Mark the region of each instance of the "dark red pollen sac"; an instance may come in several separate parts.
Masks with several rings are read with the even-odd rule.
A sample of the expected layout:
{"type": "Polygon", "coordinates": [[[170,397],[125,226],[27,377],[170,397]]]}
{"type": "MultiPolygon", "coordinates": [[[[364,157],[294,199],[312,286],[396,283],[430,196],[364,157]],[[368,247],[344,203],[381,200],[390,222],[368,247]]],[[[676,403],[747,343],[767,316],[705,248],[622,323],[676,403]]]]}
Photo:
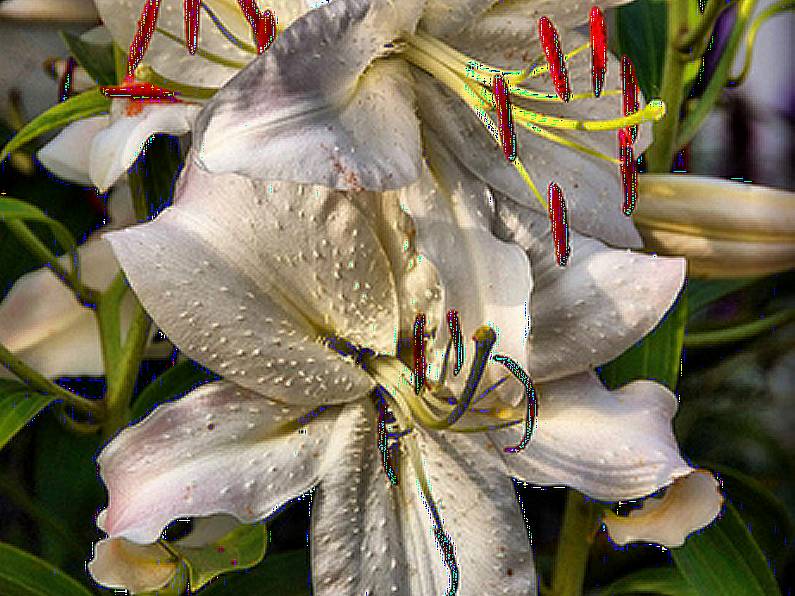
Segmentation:
{"type": "Polygon", "coordinates": [[[59,102],[64,102],[70,97],[73,84],[74,72],[77,66],[76,60],[71,56],[67,58],[63,72],[59,78],[59,102]]]}
{"type": "Polygon", "coordinates": [[[421,392],[425,383],[426,359],[426,349],[425,330],[426,318],[423,313],[418,313],[415,319],[413,333],[414,378],[414,390],[418,396],[421,392]]]}
{"type": "Polygon", "coordinates": [[[539,18],[538,25],[540,42],[547,62],[549,66],[549,70],[555,90],[560,99],[565,102],[569,101],[571,93],[565,59],[561,48],[557,31],[552,23],[546,16],[539,18]]]}
{"type": "Polygon", "coordinates": [[[112,86],[104,86],[100,87],[101,93],[107,97],[112,98],[126,98],[135,101],[154,101],[177,102],[181,101],[176,96],[174,91],[146,82],[139,82],[129,79],[120,85],[112,86]]]}
{"type": "Polygon", "coordinates": [[[548,188],[548,203],[551,228],[556,260],[558,266],[565,266],[570,255],[570,248],[569,243],[567,213],[565,201],[562,190],[556,183],[552,182],[548,188]]]}
{"type": "Polygon", "coordinates": [[[628,131],[622,129],[618,131],[619,147],[619,156],[621,161],[620,170],[622,181],[623,192],[622,211],[627,216],[631,216],[635,208],[637,200],[638,171],[637,162],[634,155],[633,141],[631,135],[628,131]]]}
{"type": "Polygon", "coordinates": [[[506,82],[502,74],[496,74],[493,79],[492,88],[494,94],[500,141],[505,157],[510,161],[514,161],[516,157],[516,138],[514,129],[511,109],[509,95],[506,82]]]}
{"type": "Polygon", "coordinates": [[[146,0],[139,19],[134,37],[129,50],[127,70],[128,77],[132,77],[136,69],[146,52],[156,27],[160,6],[160,0],[146,0]]]}
{"type": "Polygon", "coordinates": [[[453,348],[455,351],[456,359],[453,372],[457,377],[463,365],[464,354],[463,351],[463,335],[461,329],[458,311],[452,309],[447,312],[447,321],[453,344],[453,348]]]}
{"type": "Polygon", "coordinates": [[[238,3],[244,16],[249,23],[253,32],[257,49],[260,54],[267,50],[275,38],[276,28],[275,14],[271,11],[266,9],[261,15],[259,8],[254,0],[238,0],[238,3]]]}
{"type": "Polygon", "coordinates": [[[201,0],[184,0],[184,10],[185,32],[186,44],[189,54],[194,55],[198,48],[198,41],[200,18],[200,8],[201,0]]]}
{"type": "Polygon", "coordinates": [[[607,27],[604,15],[599,6],[594,6],[591,10],[589,16],[591,49],[592,57],[592,84],[595,97],[599,97],[602,91],[607,68],[607,27]]]}
{"type": "MultiPolygon", "coordinates": [[[[622,87],[622,112],[624,117],[628,116],[635,113],[639,110],[639,96],[640,92],[634,65],[628,56],[623,55],[621,61],[622,87]]],[[[626,127],[633,143],[637,140],[638,125],[626,127]]]]}

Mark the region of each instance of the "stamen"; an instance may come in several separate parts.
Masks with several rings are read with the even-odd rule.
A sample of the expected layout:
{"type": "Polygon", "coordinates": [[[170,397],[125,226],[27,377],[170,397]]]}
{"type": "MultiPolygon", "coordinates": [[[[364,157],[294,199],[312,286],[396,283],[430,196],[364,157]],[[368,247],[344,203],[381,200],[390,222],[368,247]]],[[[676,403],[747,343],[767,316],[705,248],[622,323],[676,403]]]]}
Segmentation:
{"type": "Polygon", "coordinates": [[[146,82],[137,82],[131,79],[128,79],[120,85],[110,86],[101,86],[100,90],[103,95],[110,98],[126,98],[135,101],[147,101],[149,100],[171,102],[181,102],[176,96],[174,91],[146,82]]]}
{"type": "Polygon", "coordinates": [[[603,12],[598,6],[593,6],[589,15],[591,47],[592,55],[592,83],[594,96],[598,98],[602,90],[607,68],[607,27],[603,12]]]}
{"type": "Polygon", "coordinates": [[[569,100],[571,91],[570,89],[567,69],[562,51],[561,50],[558,34],[553,24],[547,17],[544,16],[539,19],[538,24],[540,42],[549,67],[549,71],[557,94],[565,103],[569,100]]]}
{"type": "MultiPolygon", "coordinates": [[[[628,56],[622,55],[622,111],[624,118],[633,114],[639,111],[639,88],[636,74],[634,66],[631,60],[628,56]]],[[[628,131],[631,135],[631,139],[633,143],[637,140],[638,129],[637,125],[627,127],[628,131]]]]}
{"type": "Polygon", "coordinates": [[[398,486],[398,476],[393,464],[393,456],[396,455],[390,447],[388,443],[387,420],[386,422],[387,408],[386,401],[384,396],[385,390],[379,386],[376,391],[376,398],[378,401],[378,407],[379,411],[377,424],[378,430],[378,447],[382,455],[382,465],[390,483],[394,486],[398,486]],[[379,390],[383,393],[379,395],[379,390]]]}
{"type": "Polygon", "coordinates": [[[471,368],[462,394],[456,406],[447,418],[447,424],[451,426],[457,422],[469,408],[479,385],[492,349],[497,339],[495,331],[491,327],[485,326],[478,328],[472,338],[475,343],[475,353],[471,368]]]}
{"type": "Polygon", "coordinates": [[[244,16],[249,23],[253,32],[258,53],[262,53],[267,50],[275,38],[276,28],[275,16],[272,11],[266,10],[261,14],[258,6],[254,0],[237,0],[240,6],[244,16]]]}
{"type": "Polygon", "coordinates": [[[184,0],[184,10],[185,30],[186,44],[189,54],[194,55],[198,47],[198,39],[200,20],[199,8],[202,0],[184,0]]]}
{"type": "Polygon", "coordinates": [[[426,318],[424,314],[418,313],[415,319],[413,337],[414,367],[414,390],[416,395],[420,394],[425,384],[426,364],[426,347],[425,330],[426,318]]]}
{"type": "Polygon", "coordinates": [[[444,564],[448,567],[450,574],[450,584],[448,588],[447,596],[453,596],[457,593],[459,581],[459,572],[456,561],[452,542],[449,536],[444,530],[440,523],[433,526],[433,532],[442,554],[444,564]]]}
{"type": "Polygon", "coordinates": [[[457,311],[452,309],[447,312],[447,322],[456,356],[455,365],[453,371],[454,377],[459,374],[464,362],[464,351],[463,336],[461,330],[459,316],[457,311]]]}
{"type": "Polygon", "coordinates": [[[70,97],[72,85],[73,85],[74,73],[77,63],[75,59],[71,56],[69,56],[66,61],[63,73],[62,74],[59,79],[59,103],[65,101],[70,97]]]}
{"type": "Polygon", "coordinates": [[[138,23],[136,32],[130,46],[128,58],[127,71],[127,76],[132,77],[138,65],[147,51],[152,36],[156,28],[156,25],[159,14],[160,0],[146,0],[138,23]]]}
{"type": "Polygon", "coordinates": [[[504,78],[501,74],[497,74],[493,78],[492,88],[496,104],[496,111],[499,128],[500,137],[500,141],[505,157],[510,161],[515,161],[517,149],[516,141],[516,137],[513,125],[512,113],[506,83],[504,78]]]}
{"type": "Polygon", "coordinates": [[[529,376],[519,364],[508,356],[499,355],[495,355],[493,360],[504,365],[524,386],[527,405],[527,412],[524,433],[520,441],[516,446],[503,448],[506,453],[515,453],[525,448],[531,439],[537,414],[537,402],[535,389],[529,376]]]}
{"type": "Polygon", "coordinates": [[[623,213],[627,216],[631,216],[635,208],[637,200],[638,176],[638,171],[637,162],[634,155],[631,133],[623,129],[618,131],[619,147],[619,154],[621,162],[620,168],[623,190],[623,200],[622,207],[623,213]]]}
{"type": "Polygon", "coordinates": [[[562,190],[555,182],[549,184],[548,191],[548,196],[549,214],[551,225],[551,229],[555,252],[556,261],[559,267],[565,266],[570,255],[567,215],[566,205],[562,190]]]}
{"type": "Polygon", "coordinates": [[[258,50],[254,46],[245,42],[232,33],[224,24],[214,11],[203,2],[202,1],[201,7],[210,18],[215,26],[228,41],[240,49],[249,53],[256,54],[258,50]]]}

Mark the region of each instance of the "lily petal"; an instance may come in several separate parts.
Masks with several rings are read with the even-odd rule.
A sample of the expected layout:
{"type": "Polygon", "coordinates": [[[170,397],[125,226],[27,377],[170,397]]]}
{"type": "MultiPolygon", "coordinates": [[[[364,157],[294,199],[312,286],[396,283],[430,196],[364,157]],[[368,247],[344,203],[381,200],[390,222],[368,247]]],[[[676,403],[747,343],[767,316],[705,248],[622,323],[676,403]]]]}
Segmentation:
{"type": "MultiPolygon", "coordinates": [[[[499,241],[491,232],[491,216],[490,195],[486,186],[474,177],[448,152],[431,131],[427,131],[425,138],[432,174],[426,173],[420,182],[402,192],[403,199],[417,227],[417,242],[419,250],[436,265],[444,290],[445,310],[458,310],[463,335],[468,338],[478,327],[489,324],[498,334],[494,352],[509,356],[520,363],[527,360],[527,337],[529,333],[529,298],[532,287],[530,262],[520,246],[499,241]]],[[[437,362],[441,363],[450,335],[445,324],[437,332],[434,344],[437,362]]],[[[489,366],[484,377],[484,386],[489,386],[503,376],[504,370],[489,366]]],[[[450,380],[450,384],[464,386],[465,375],[450,380]]]]}
{"type": "Polygon", "coordinates": [[[343,194],[326,188],[279,183],[268,185],[235,175],[212,175],[190,164],[177,185],[175,204],[150,223],[107,235],[136,294],[167,336],[192,358],[221,375],[257,392],[270,385],[274,396],[295,403],[311,404],[354,401],[372,388],[372,378],[321,342],[337,336],[382,353],[395,353],[394,335],[398,322],[395,286],[386,256],[367,220],[343,194]]]}
{"type": "MultiPolygon", "coordinates": [[[[55,378],[60,376],[103,375],[104,369],[96,319],[93,312],[79,303],[71,292],[49,268],[42,268],[20,277],[0,305],[0,342],[28,364],[46,377],[55,378]]],[[[83,282],[92,287],[104,290],[120,270],[109,244],[105,240],[93,239],[78,248],[82,266],[83,282]]],[[[127,329],[132,303],[125,301],[123,308],[123,329],[127,329]]],[[[0,377],[11,375],[5,368],[0,367],[0,377]]]]}
{"type": "MultiPolygon", "coordinates": [[[[693,471],[679,453],[671,427],[671,420],[677,408],[677,398],[662,385],[648,381],[635,381],[613,392],[608,391],[592,373],[584,373],[539,386],[539,409],[537,426],[530,442],[523,451],[513,454],[505,454],[505,460],[515,477],[531,484],[570,486],[593,498],[608,501],[635,499],[652,493],[693,471]]],[[[498,445],[508,445],[515,441],[515,432],[508,429],[491,433],[498,445]]]]}
{"type": "Polygon", "coordinates": [[[534,381],[542,382],[581,372],[612,360],[652,330],[674,302],[682,286],[685,275],[685,260],[661,257],[608,248],[596,240],[572,233],[572,254],[569,264],[564,268],[556,267],[549,224],[545,218],[536,212],[509,201],[499,201],[497,210],[500,221],[508,230],[507,236],[528,252],[532,265],[535,288],[531,303],[532,332],[529,341],[528,372],[534,381]]]}
{"type": "Polygon", "coordinates": [[[129,590],[132,594],[160,589],[170,582],[178,570],[179,562],[160,544],[137,544],[121,538],[110,538],[98,541],[95,546],[94,557],[88,564],[89,573],[96,581],[109,588],[129,590]]]}
{"type": "Polygon", "coordinates": [[[679,547],[683,545],[688,535],[710,524],[719,514],[724,499],[720,491],[720,482],[707,470],[697,469],[686,476],[676,479],[661,498],[650,498],[644,501],[642,508],[631,511],[628,516],[619,516],[612,513],[607,514],[603,520],[613,541],[621,546],[631,542],[646,542],[658,544],[671,548],[679,547]]]}
{"type": "Polygon", "coordinates": [[[161,406],[139,424],[125,429],[103,450],[98,459],[101,475],[109,491],[109,504],[100,521],[111,538],[124,538],[139,543],[153,543],[169,522],[180,517],[205,516],[222,513],[233,515],[242,522],[249,523],[269,517],[288,501],[308,491],[341,454],[346,438],[358,421],[357,410],[328,410],[314,416],[223,381],[203,386],[178,400],[161,406]],[[306,423],[299,428],[295,421],[304,414],[306,423]]]}
{"type": "Polygon", "coordinates": [[[427,0],[421,22],[422,28],[432,35],[440,37],[458,32],[465,28],[471,21],[477,20],[495,4],[495,0],[427,0]]]}
{"type": "Polygon", "coordinates": [[[402,187],[418,177],[421,159],[418,122],[414,110],[408,67],[400,60],[371,61],[385,53],[384,45],[398,37],[401,31],[413,29],[422,3],[416,0],[393,3],[382,0],[352,0],[348,2],[334,2],[307,13],[277,38],[269,50],[225,86],[208,104],[196,122],[195,141],[201,165],[212,172],[238,172],[255,178],[320,184],[338,189],[381,190],[402,187]],[[308,146],[319,150],[307,151],[308,146]]]}
{"type": "MultiPolygon", "coordinates": [[[[131,167],[145,147],[150,137],[157,133],[180,135],[190,131],[191,125],[200,108],[191,104],[147,104],[142,106],[141,112],[133,115],[126,114],[115,117],[109,126],[96,134],[90,152],[89,170],[91,181],[101,192],[105,192],[131,167]]],[[[115,103],[120,107],[128,104],[123,101],[115,103]]]]}
{"type": "Polygon", "coordinates": [[[37,157],[43,166],[60,178],[78,184],[88,186],[92,184],[89,172],[89,148],[98,134],[110,125],[111,119],[110,115],[102,115],[79,120],[68,125],[56,136],[37,152],[37,157]]]}

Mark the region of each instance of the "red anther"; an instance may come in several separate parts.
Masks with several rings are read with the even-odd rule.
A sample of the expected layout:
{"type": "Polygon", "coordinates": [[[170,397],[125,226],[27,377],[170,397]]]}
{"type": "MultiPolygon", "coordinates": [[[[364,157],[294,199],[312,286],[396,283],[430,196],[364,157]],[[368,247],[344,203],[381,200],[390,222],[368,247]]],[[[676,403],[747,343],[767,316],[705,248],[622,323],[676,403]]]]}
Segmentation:
{"type": "Polygon", "coordinates": [[[184,0],[184,12],[185,30],[186,44],[189,54],[193,55],[197,52],[200,18],[200,13],[199,11],[201,0],[184,0]]]}
{"type": "Polygon", "coordinates": [[[276,27],[275,16],[272,11],[266,10],[261,14],[259,8],[254,0],[238,0],[238,3],[244,16],[249,23],[253,32],[257,49],[260,54],[267,50],[275,38],[276,27]]]}
{"type": "Polygon", "coordinates": [[[558,33],[550,20],[546,16],[539,18],[538,25],[540,42],[548,64],[550,73],[556,93],[565,102],[569,101],[571,92],[569,84],[568,73],[565,62],[565,58],[561,50],[558,33]]]}
{"type": "Polygon", "coordinates": [[[497,119],[498,119],[500,142],[505,156],[510,162],[516,159],[516,138],[514,129],[509,95],[506,82],[502,74],[496,74],[493,79],[492,88],[495,99],[497,119]]]}
{"type": "Polygon", "coordinates": [[[634,151],[631,133],[623,129],[618,130],[619,148],[619,156],[621,161],[620,170],[622,180],[623,194],[622,208],[623,212],[626,216],[631,216],[635,208],[637,200],[638,172],[637,162],[634,156],[634,151]]]}
{"type": "Polygon", "coordinates": [[[458,375],[463,365],[464,357],[463,335],[461,329],[458,311],[452,309],[447,312],[447,320],[448,326],[452,340],[453,348],[455,350],[456,358],[455,365],[453,371],[454,375],[458,375]]]}
{"type": "Polygon", "coordinates": [[[556,260],[558,266],[565,266],[570,254],[568,231],[567,213],[565,201],[562,190],[556,183],[552,182],[548,188],[548,201],[550,222],[556,260]]]}
{"type": "MultiPolygon", "coordinates": [[[[639,110],[639,90],[635,68],[629,56],[623,55],[621,63],[622,69],[622,112],[625,117],[635,113],[639,110]]],[[[627,131],[631,134],[633,144],[637,138],[638,129],[637,125],[627,127],[627,131]]]]}
{"type": "Polygon", "coordinates": [[[417,313],[414,324],[413,343],[414,369],[414,390],[418,396],[421,392],[425,383],[426,359],[426,349],[425,330],[426,318],[424,314],[417,313]]]}
{"type": "Polygon", "coordinates": [[[132,77],[136,69],[147,50],[153,34],[156,28],[160,5],[160,0],[146,0],[137,25],[137,29],[129,49],[127,69],[128,76],[132,77]]]}
{"type": "Polygon", "coordinates": [[[100,87],[101,93],[107,97],[112,98],[126,98],[135,101],[145,101],[150,100],[157,101],[178,102],[180,101],[175,95],[174,91],[146,82],[136,82],[132,80],[128,80],[120,85],[112,86],[104,86],[100,87]]]}
{"type": "Polygon", "coordinates": [[[63,72],[59,78],[59,102],[64,102],[70,97],[73,84],[74,72],[78,62],[71,56],[67,58],[63,72]]]}
{"type": "Polygon", "coordinates": [[[599,6],[593,6],[589,14],[590,32],[590,36],[592,59],[592,84],[595,97],[599,97],[601,93],[603,86],[607,68],[607,27],[604,15],[599,6]]]}

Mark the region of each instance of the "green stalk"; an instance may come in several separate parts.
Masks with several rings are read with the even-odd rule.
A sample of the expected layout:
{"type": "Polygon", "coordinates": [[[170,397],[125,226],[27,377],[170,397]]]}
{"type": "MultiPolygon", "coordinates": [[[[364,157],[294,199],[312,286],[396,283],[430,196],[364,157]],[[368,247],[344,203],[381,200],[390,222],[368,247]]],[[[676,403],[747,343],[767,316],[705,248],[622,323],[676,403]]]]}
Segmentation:
{"type": "Polygon", "coordinates": [[[578,596],[582,594],[589,552],[600,524],[599,506],[592,502],[586,500],[582,494],[572,489],[567,489],[567,497],[559,543],[554,565],[552,588],[551,592],[556,596],[578,596]]]}
{"type": "Polygon", "coordinates": [[[740,0],[736,22],[717,67],[704,92],[698,101],[695,108],[686,118],[676,136],[675,148],[683,146],[690,142],[720,97],[726,84],[730,77],[731,70],[748,22],[754,9],[757,0],[740,0]]]}
{"type": "Polygon", "coordinates": [[[100,416],[104,410],[101,402],[86,399],[73,393],[67,389],[60,386],[45,377],[24,362],[6,347],[0,343],[0,363],[32,389],[51,396],[82,410],[100,416]]]}
{"type": "Polygon", "coordinates": [[[646,153],[649,172],[669,172],[676,147],[676,141],[682,104],[684,99],[684,68],[690,57],[677,49],[680,39],[687,34],[688,14],[688,0],[669,0],[668,5],[667,49],[664,63],[660,97],[666,105],[666,116],[654,124],[653,133],[654,141],[646,153]]]}
{"type": "Polygon", "coordinates": [[[683,33],[680,37],[675,47],[682,52],[688,52],[691,48],[709,35],[717,19],[724,10],[734,3],[729,3],[724,0],[708,0],[707,4],[700,18],[695,27],[683,33]]]}
{"type": "Polygon", "coordinates": [[[746,340],[763,333],[775,327],[786,323],[795,318],[795,309],[788,309],[755,321],[728,328],[710,331],[687,333],[684,339],[685,347],[694,348],[707,347],[746,340]]]}

